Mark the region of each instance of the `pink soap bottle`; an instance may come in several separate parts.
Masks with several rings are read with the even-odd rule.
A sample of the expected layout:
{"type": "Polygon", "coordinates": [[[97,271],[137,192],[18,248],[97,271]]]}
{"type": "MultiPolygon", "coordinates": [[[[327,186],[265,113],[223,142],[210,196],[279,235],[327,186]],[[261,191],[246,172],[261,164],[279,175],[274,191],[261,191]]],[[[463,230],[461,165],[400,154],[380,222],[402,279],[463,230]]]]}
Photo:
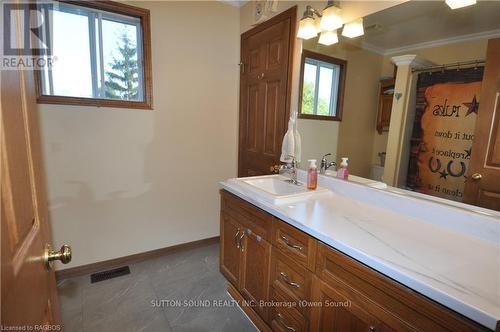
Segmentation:
{"type": "Polygon", "coordinates": [[[347,157],[343,157],[341,162],[340,167],[337,172],[337,177],[342,179],[347,180],[348,178],[349,173],[348,168],[348,159],[347,157]]]}
{"type": "Polygon", "coordinates": [[[318,172],[315,159],[310,159],[312,160],[308,160],[309,163],[307,175],[307,188],[310,190],[315,190],[317,187],[317,182],[318,172]]]}

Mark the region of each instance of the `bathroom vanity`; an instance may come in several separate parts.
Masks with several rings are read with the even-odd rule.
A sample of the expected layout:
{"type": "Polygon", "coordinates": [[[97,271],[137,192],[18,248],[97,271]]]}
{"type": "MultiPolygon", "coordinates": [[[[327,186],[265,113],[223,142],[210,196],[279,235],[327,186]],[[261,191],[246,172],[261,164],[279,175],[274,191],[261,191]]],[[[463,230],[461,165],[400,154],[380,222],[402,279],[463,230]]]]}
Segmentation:
{"type": "MultiPolygon", "coordinates": [[[[260,191],[234,179],[221,183],[220,270],[228,281],[228,291],[261,331],[454,331],[500,331],[499,240],[500,221],[497,215],[485,215],[389,192],[320,175],[319,184],[324,190],[302,198],[298,195],[285,202],[275,203],[260,191]],[[476,229],[472,227],[474,221],[478,221],[476,229]]],[[[299,179],[304,179],[304,172],[299,172],[299,179]]]]}

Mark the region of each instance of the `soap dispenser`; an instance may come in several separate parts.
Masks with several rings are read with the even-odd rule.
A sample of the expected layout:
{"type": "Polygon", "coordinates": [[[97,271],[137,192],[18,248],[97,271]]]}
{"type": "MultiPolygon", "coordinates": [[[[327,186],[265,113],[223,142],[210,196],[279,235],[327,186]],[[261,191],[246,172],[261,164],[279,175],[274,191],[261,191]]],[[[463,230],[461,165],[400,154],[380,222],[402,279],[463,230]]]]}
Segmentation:
{"type": "Polygon", "coordinates": [[[342,179],[347,180],[348,178],[349,173],[348,168],[348,158],[346,157],[341,157],[342,161],[340,165],[340,167],[337,172],[337,177],[342,179]]]}
{"type": "Polygon", "coordinates": [[[315,190],[317,187],[317,182],[318,172],[316,163],[316,159],[315,159],[308,160],[309,163],[307,175],[307,188],[310,190],[315,190]]]}

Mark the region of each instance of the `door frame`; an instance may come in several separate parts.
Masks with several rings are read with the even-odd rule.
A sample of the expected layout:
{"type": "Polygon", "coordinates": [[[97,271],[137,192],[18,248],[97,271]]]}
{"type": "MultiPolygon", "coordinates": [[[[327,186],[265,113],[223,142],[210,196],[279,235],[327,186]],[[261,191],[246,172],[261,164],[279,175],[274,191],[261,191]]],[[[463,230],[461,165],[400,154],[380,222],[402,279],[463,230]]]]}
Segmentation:
{"type": "Polygon", "coordinates": [[[500,74],[500,66],[497,54],[500,54],[500,38],[493,38],[488,40],[488,44],[486,52],[486,59],[480,96],[479,114],[476,115],[476,122],[474,132],[474,138],[472,146],[472,152],[466,181],[464,190],[463,203],[469,204],[493,210],[500,211],[500,199],[496,198],[499,192],[495,186],[495,180],[500,177],[500,168],[495,163],[493,154],[496,149],[494,141],[500,134],[499,121],[497,112],[500,111],[496,95],[500,85],[497,78],[500,74]],[[476,180],[471,178],[474,173],[477,173],[483,177],[476,180]],[[487,201],[490,194],[491,201],[487,201]]]}
{"type": "MultiPolygon", "coordinates": [[[[289,41],[288,58],[287,83],[287,87],[285,105],[285,119],[290,118],[291,97],[293,74],[294,55],[295,51],[297,22],[297,4],[249,30],[241,34],[240,45],[240,64],[243,63],[242,46],[245,40],[258,33],[282,21],[290,19],[289,41]]],[[[242,150],[243,144],[240,134],[242,131],[242,126],[243,108],[241,94],[243,90],[243,76],[245,73],[240,68],[239,104],[238,131],[238,177],[242,176],[242,171],[241,167],[242,163],[242,150]]],[[[285,126],[281,136],[284,136],[287,128],[287,126],[285,126]]]]}

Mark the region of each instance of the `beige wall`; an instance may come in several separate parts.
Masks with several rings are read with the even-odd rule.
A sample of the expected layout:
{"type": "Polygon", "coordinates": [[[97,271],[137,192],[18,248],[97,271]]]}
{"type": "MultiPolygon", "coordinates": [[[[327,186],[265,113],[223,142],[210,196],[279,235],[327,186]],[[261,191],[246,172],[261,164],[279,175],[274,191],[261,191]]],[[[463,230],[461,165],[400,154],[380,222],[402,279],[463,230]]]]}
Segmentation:
{"type": "Polygon", "coordinates": [[[47,177],[50,210],[55,246],[67,243],[73,246],[73,260],[69,267],[105,260],[219,235],[219,214],[218,181],[237,175],[238,72],[239,48],[239,9],[217,2],[141,2],[137,5],[151,9],[153,74],[154,78],[154,111],[43,105],[39,106],[47,177]]]}
{"type": "Polygon", "coordinates": [[[378,107],[378,94],[380,74],[380,69],[383,59],[381,55],[365,50],[360,50],[349,52],[348,59],[345,94],[344,109],[339,135],[338,158],[345,157],[349,157],[349,165],[350,173],[359,176],[368,178],[370,174],[370,168],[373,151],[373,132],[376,128],[376,119],[378,107]]]}
{"type": "MultiPolygon", "coordinates": [[[[486,55],[487,39],[479,39],[477,40],[473,40],[427,48],[412,50],[388,55],[384,56],[381,71],[381,76],[389,77],[393,75],[394,66],[391,61],[391,57],[407,54],[413,54],[439,65],[442,64],[457,62],[471,61],[479,59],[484,59],[486,55]]],[[[387,131],[380,135],[375,130],[373,133],[373,148],[372,163],[378,164],[379,162],[378,152],[382,152],[386,150],[388,135],[387,131]]]]}
{"type": "Polygon", "coordinates": [[[308,164],[307,160],[312,159],[317,159],[319,168],[321,157],[327,153],[331,153],[333,155],[327,159],[330,160],[334,160],[338,155],[337,151],[339,130],[339,122],[335,121],[322,121],[307,119],[298,119],[298,130],[301,136],[301,162],[299,167],[307,170],[308,164]]]}

